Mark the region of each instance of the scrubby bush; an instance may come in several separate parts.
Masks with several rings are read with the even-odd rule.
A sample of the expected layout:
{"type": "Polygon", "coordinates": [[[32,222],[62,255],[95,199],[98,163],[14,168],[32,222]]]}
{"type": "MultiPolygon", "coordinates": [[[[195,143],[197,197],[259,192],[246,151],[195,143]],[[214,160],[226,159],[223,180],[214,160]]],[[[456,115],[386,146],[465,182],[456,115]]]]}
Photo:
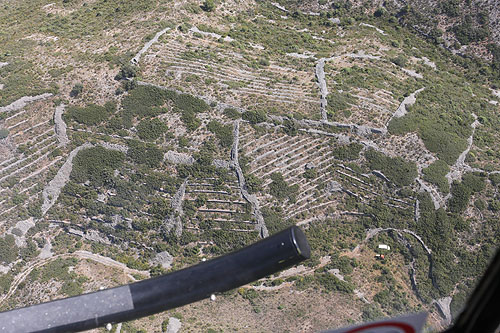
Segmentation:
{"type": "Polygon", "coordinates": [[[231,119],[237,119],[241,118],[241,113],[236,110],[237,109],[231,108],[225,108],[224,111],[224,115],[231,119]]]}
{"type": "Polygon", "coordinates": [[[155,118],[150,120],[144,120],[139,123],[136,128],[137,130],[137,134],[141,139],[149,141],[153,141],[157,139],[161,136],[168,131],[168,127],[160,120],[155,118]]]}
{"type": "Polygon", "coordinates": [[[242,115],[242,119],[249,121],[252,124],[256,124],[264,122],[268,119],[264,111],[260,110],[251,110],[244,112],[242,115]]]}
{"type": "Polygon", "coordinates": [[[445,176],[450,170],[448,165],[445,161],[437,160],[428,167],[422,170],[424,175],[423,179],[437,186],[442,193],[449,193],[449,185],[447,180],[445,176]]]}
{"type": "Polygon", "coordinates": [[[129,148],[127,152],[127,156],[134,162],[138,164],[142,164],[154,168],[159,166],[163,159],[163,155],[162,151],[153,144],[145,144],[141,142],[133,140],[131,140],[127,143],[129,148]]]}
{"type": "Polygon", "coordinates": [[[123,80],[132,78],[136,77],[137,73],[137,68],[134,66],[128,63],[126,64],[121,67],[119,73],[115,76],[115,80],[123,80]]]}
{"type": "Polygon", "coordinates": [[[415,163],[407,161],[400,157],[391,158],[383,154],[372,149],[366,151],[365,156],[369,164],[370,169],[381,171],[387,178],[398,186],[405,186],[410,185],[417,176],[418,175],[415,163]]]}
{"type": "Polygon", "coordinates": [[[70,97],[74,97],[72,98],[78,97],[83,90],[83,85],[81,84],[76,84],[72,89],[70,92],[70,97]]]}
{"type": "Polygon", "coordinates": [[[125,157],[123,153],[119,151],[106,149],[101,146],[80,150],[73,160],[73,168],[71,172],[71,179],[78,183],[83,183],[88,180],[98,184],[102,184],[108,181],[112,178],[113,171],[121,166],[125,157]]]}
{"type": "Polygon", "coordinates": [[[8,264],[12,262],[17,259],[18,249],[17,245],[16,247],[14,236],[10,235],[5,235],[5,237],[0,237],[0,262],[3,263],[8,264]]]}
{"type": "Polygon", "coordinates": [[[232,126],[230,125],[223,125],[217,121],[213,120],[208,123],[207,128],[210,131],[215,134],[221,145],[222,146],[228,148],[226,147],[231,147],[231,146],[233,142],[232,130],[232,126]]]}
{"type": "Polygon", "coordinates": [[[359,154],[361,151],[363,147],[363,145],[358,143],[353,143],[346,145],[342,145],[332,150],[332,154],[335,158],[346,161],[350,161],[355,160],[359,158],[359,154]]]}
{"type": "Polygon", "coordinates": [[[89,126],[96,125],[110,118],[110,117],[116,110],[116,104],[113,102],[107,102],[104,106],[94,105],[96,104],[91,104],[85,107],[70,106],[67,113],[69,118],[79,123],[89,126]]]}
{"type": "Polygon", "coordinates": [[[294,186],[289,186],[284,179],[281,173],[276,172],[271,175],[271,182],[269,185],[269,190],[270,194],[276,198],[281,201],[286,200],[294,202],[299,188],[298,184],[292,185],[294,186]]]}

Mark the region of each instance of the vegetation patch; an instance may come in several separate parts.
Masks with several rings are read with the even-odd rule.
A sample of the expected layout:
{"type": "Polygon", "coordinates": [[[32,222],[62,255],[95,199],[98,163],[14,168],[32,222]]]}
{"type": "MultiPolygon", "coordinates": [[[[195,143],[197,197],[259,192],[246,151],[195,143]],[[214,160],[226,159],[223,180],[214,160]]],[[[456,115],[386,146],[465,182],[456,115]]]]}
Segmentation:
{"type": "Polygon", "coordinates": [[[153,141],[157,139],[161,136],[168,131],[168,126],[164,124],[161,120],[155,118],[150,120],[144,120],[139,123],[136,128],[137,130],[137,134],[142,140],[153,141]]]}
{"type": "Polygon", "coordinates": [[[440,191],[445,194],[449,192],[449,187],[448,180],[444,177],[450,170],[448,165],[445,161],[437,160],[426,168],[422,170],[424,175],[423,179],[437,186],[440,191]]]}
{"type": "Polygon", "coordinates": [[[99,146],[82,150],[77,154],[73,160],[73,168],[71,174],[71,179],[78,183],[83,183],[89,180],[98,184],[103,184],[113,178],[113,171],[121,166],[124,162],[125,156],[122,152],[114,150],[109,150],[99,146]]]}
{"type": "Polygon", "coordinates": [[[129,148],[127,152],[127,156],[134,162],[138,164],[145,165],[154,168],[158,167],[163,160],[163,153],[156,145],[143,143],[139,141],[131,140],[127,143],[129,148]]]}
{"type": "Polygon", "coordinates": [[[410,185],[418,175],[415,163],[407,161],[400,157],[391,158],[385,155],[372,149],[370,149],[364,154],[369,164],[370,169],[380,171],[391,181],[399,187],[410,185]]]}
{"type": "Polygon", "coordinates": [[[68,117],[73,120],[79,123],[84,125],[91,126],[99,124],[106,120],[108,120],[112,114],[116,111],[116,104],[113,102],[108,102],[103,106],[92,104],[85,106],[87,107],[70,106],[67,113],[68,117]]]}
{"type": "Polygon", "coordinates": [[[227,148],[232,146],[233,141],[232,131],[232,127],[230,124],[226,125],[222,125],[222,124],[215,120],[213,120],[208,123],[207,128],[210,131],[215,134],[221,145],[222,146],[227,148]]]}

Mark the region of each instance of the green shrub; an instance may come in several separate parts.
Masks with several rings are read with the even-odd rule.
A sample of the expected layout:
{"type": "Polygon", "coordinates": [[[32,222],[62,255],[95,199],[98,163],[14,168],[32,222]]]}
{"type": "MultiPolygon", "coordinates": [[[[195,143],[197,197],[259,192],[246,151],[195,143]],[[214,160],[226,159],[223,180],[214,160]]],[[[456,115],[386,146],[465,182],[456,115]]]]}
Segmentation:
{"type": "Polygon", "coordinates": [[[151,86],[139,86],[129,92],[122,101],[122,105],[126,117],[132,118],[137,116],[140,118],[157,116],[159,114],[157,107],[164,105],[166,101],[175,99],[176,93],[172,91],[165,90],[151,86]]]}
{"type": "Polygon", "coordinates": [[[342,293],[352,294],[354,290],[354,287],[351,283],[341,280],[332,274],[328,273],[322,273],[320,274],[315,274],[315,279],[320,286],[327,292],[335,291],[344,292],[342,293]]]}
{"type": "Polygon", "coordinates": [[[1,237],[0,240],[0,262],[7,264],[11,263],[12,262],[17,259],[18,251],[18,247],[16,246],[14,236],[10,235],[5,235],[5,237],[1,237]]]}
{"type": "Polygon", "coordinates": [[[124,65],[123,65],[118,73],[115,77],[115,80],[123,80],[132,78],[136,77],[137,73],[137,68],[134,66],[128,63],[124,65]]]}
{"type": "Polygon", "coordinates": [[[71,179],[78,183],[83,183],[88,180],[89,180],[97,184],[102,184],[107,182],[113,178],[113,171],[121,166],[124,162],[125,156],[122,152],[114,150],[109,150],[99,146],[79,151],[73,160],[73,168],[71,172],[71,179]]]}
{"type": "Polygon", "coordinates": [[[133,140],[129,140],[128,145],[129,149],[128,150],[127,155],[134,163],[146,165],[152,168],[158,167],[163,160],[163,154],[161,150],[152,144],[145,144],[141,142],[133,140]]]}
{"type": "Polygon", "coordinates": [[[447,180],[445,176],[449,171],[449,167],[447,163],[441,160],[437,160],[426,168],[422,170],[424,174],[424,180],[436,185],[442,193],[449,193],[449,185],[447,180]]]}
{"type": "Polygon", "coordinates": [[[399,157],[392,158],[385,155],[372,149],[370,149],[364,154],[369,164],[370,169],[375,170],[379,170],[391,181],[399,187],[410,185],[417,176],[418,175],[415,163],[406,161],[403,158],[399,157]]]}
{"type": "Polygon", "coordinates": [[[231,147],[231,146],[233,142],[232,127],[230,124],[226,125],[222,125],[222,124],[215,120],[213,120],[208,123],[207,128],[210,132],[214,133],[222,146],[228,148],[226,147],[231,147]]]}
{"type": "Polygon", "coordinates": [[[200,120],[193,111],[187,110],[181,110],[179,109],[181,113],[181,119],[189,131],[193,131],[197,129],[201,124],[200,120]]]}
{"type": "Polygon", "coordinates": [[[242,119],[249,121],[252,124],[256,124],[264,122],[268,119],[264,111],[260,110],[256,111],[257,110],[251,110],[244,112],[242,115],[242,119]]]}
{"type": "Polygon", "coordinates": [[[113,102],[108,102],[103,106],[92,104],[88,105],[85,107],[70,106],[67,113],[70,118],[79,123],[89,126],[96,125],[104,121],[109,119],[112,114],[116,111],[116,104],[113,102]]]}
{"type": "Polygon", "coordinates": [[[292,185],[294,186],[289,186],[284,179],[281,173],[276,172],[270,175],[272,180],[269,186],[269,193],[276,198],[281,201],[288,199],[291,202],[295,201],[296,196],[299,188],[298,184],[292,185]]]}
{"type": "Polygon", "coordinates": [[[353,143],[346,145],[342,145],[332,150],[332,154],[335,158],[346,161],[350,161],[355,160],[359,158],[359,154],[363,148],[363,145],[358,143],[353,143]]]}
{"type": "Polygon", "coordinates": [[[460,137],[454,133],[446,132],[439,128],[435,127],[421,128],[420,135],[427,149],[432,152],[437,154],[439,159],[444,161],[450,165],[454,164],[454,163],[461,153],[466,149],[467,145],[466,139],[460,137]]]}
{"type": "Polygon", "coordinates": [[[223,114],[224,112],[224,115],[231,119],[237,119],[241,118],[241,113],[236,110],[237,109],[231,108],[225,108],[223,114]]]}
{"type": "Polygon", "coordinates": [[[194,96],[187,94],[180,94],[175,96],[174,100],[175,106],[182,110],[195,113],[199,113],[204,112],[210,109],[210,106],[204,101],[194,96]]]}
{"type": "Polygon", "coordinates": [[[72,89],[70,92],[69,96],[74,98],[79,96],[83,90],[83,85],[81,84],[76,84],[72,89]]]}
{"type": "Polygon", "coordinates": [[[339,111],[343,111],[349,109],[354,105],[356,105],[358,98],[354,96],[347,92],[342,92],[334,91],[327,94],[327,110],[333,115],[339,111]]]}
{"type": "Polygon", "coordinates": [[[168,127],[160,120],[155,118],[150,120],[144,120],[139,123],[136,128],[137,130],[137,134],[141,139],[149,141],[153,141],[157,139],[161,136],[168,131],[168,127]]]}

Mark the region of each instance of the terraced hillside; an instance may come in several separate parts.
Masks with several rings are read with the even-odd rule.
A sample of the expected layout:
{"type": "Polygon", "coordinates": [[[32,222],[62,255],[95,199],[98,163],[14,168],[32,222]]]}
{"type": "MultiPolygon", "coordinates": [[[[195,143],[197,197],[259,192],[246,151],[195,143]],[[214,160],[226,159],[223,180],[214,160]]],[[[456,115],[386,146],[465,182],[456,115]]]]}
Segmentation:
{"type": "Polygon", "coordinates": [[[194,1],[68,1],[0,2],[0,88],[0,249],[0,307],[4,309],[116,285],[175,270],[236,249],[295,224],[303,227],[312,245],[313,257],[301,265],[206,301],[132,322],[114,325],[114,330],[180,331],[315,331],[402,313],[428,311],[431,331],[446,327],[457,314],[499,242],[500,172],[498,138],[500,93],[494,65],[463,59],[414,33],[388,15],[374,15],[343,7],[317,15],[314,7],[297,10],[288,3],[219,1],[213,7],[194,1]],[[391,250],[379,249],[380,244],[390,245],[391,250]]]}

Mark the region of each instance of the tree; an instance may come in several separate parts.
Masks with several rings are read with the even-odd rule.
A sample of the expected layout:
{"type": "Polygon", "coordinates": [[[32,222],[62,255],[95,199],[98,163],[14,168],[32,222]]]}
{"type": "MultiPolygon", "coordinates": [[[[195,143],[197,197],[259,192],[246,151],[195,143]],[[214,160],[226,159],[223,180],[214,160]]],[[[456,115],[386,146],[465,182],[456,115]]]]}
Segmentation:
{"type": "Polygon", "coordinates": [[[215,2],[214,0],[205,0],[202,6],[201,7],[204,11],[209,12],[210,12],[214,11],[216,7],[215,2]]]}
{"type": "Polygon", "coordinates": [[[72,89],[69,95],[74,98],[79,96],[78,95],[83,91],[83,85],[79,83],[77,84],[75,84],[75,85],[72,89]]]}

